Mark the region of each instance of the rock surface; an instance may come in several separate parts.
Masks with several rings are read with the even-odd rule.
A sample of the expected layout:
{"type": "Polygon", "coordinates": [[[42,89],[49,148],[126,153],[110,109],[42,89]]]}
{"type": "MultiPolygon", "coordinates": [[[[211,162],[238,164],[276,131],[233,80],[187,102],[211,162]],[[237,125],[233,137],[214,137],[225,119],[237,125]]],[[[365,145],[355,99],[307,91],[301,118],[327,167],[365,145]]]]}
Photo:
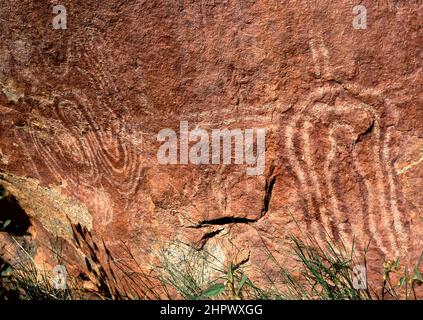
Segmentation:
{"type": "Polygon", "coordinates": [[[146,270],[154,263],[156,253],[166,247],[168,241],[178,240],[213,252],[227,262],[244,263],[258,281],[262,278],[257,269],[271,269],[266,250],[270,250],[282,263],[286,258],[286,237],[301,230],[311,232],[322,243],[329,237],[351,244],[355,238],[358,249],[362,250],[370,240],[369,258],[376,282],[384,260],[398,257],[411,263],[417,259],[422,249],[423,237],[423,1],[360,1],[367,9],[367,30],[353,29],[353,1],[341,0],[291,1],[269,0],[86,1],[64,0],[68,16],[66,31],[52,28],[52,1],[5,1],[0,4],[0,184],[12,194],[31,219],[28,240],[36,247],[34,255],[48,257],[46,242],[55,237],[65,240],[68,249],[65,253],[73,265],[86,268],[82,254],[73,241],[73,226],[77,225],[116,253],[124,242],[146,270]],[[244,165],[159,165],[156,154],[160,144],[156,137],[161,129],[170,128],[178,132],[180,121],[188,121],[190,129],[266,128],[266,166],[262,176],[247,176],[244,165]]]}

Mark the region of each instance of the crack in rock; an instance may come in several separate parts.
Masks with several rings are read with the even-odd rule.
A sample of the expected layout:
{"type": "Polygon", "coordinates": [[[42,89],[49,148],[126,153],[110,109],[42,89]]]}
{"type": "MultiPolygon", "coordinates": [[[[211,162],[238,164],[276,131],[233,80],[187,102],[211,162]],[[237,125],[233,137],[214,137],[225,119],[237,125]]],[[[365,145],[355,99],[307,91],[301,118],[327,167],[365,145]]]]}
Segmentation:
{"type": "Polygon", "coordinates": [[[242,217],[236,217],[232,216],[226,217],[220,217],[215,219],[205,220],[198,222],[193,225],[187,227],[189,228],[193,228],[197,229],[205,227],[210,226],[216,225],[221,226],[232,224],[248,224],[252,223],[257,222],[267,214],[272,196],[273,189],[276,182],[276,176],[274,173],[276,167],[272,164],[270,168],[269,173],[266,178],[264,198],[263,199],[263,207],[259,217],[254,219],[242,217]]]}

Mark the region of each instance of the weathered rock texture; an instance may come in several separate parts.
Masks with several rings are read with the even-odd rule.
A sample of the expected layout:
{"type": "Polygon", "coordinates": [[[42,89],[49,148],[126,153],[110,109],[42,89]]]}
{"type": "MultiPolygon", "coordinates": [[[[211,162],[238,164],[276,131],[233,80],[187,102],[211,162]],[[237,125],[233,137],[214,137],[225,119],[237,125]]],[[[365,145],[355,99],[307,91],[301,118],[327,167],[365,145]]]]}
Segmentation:
{"type": "Polygon", "coordinates": [[[399,257],[413,263],[422,250],[423,176],[423,1],[355,1],[343,0],[290,1],[272,0],[224,0],[86,1],[62,0],[68,11],[68,30],[53,30],[52,1],[19,1],[1,0],[0,19],[0,182],[16,199],[31,219],[30,235],[23,236],[35,246],[34,253],[44,256],[49,237],[58,236],[66,241],[71,262],[85,269],[82,256],[71,252],[74,245],[71,225],[79,225],[89,231],[95,241],[115,251],[124,242],[147,270],[154,261],[155,253],[166,246],[166,241],[177,240],[210,250],[227,262],[246,262],[254,276],[260,280],[260,269],[271,268],[266,250],[270,250],[282,263],[286,257],[286,235],[298,233],[297,222],[302,231],[310,231],[322,242],[330,236],[351,244],[354,238],[361,250],[370,242],[371,269],[376,273],[381,270],[384,259],[399,257]],[[244,165],[159,165],[156,156],[159,145],[155,135],[163,128],[178,130],[180,120],[189,121],[190,129],[266,128],[266,169],[262,176],[246,176],[244,165]],[[354,30],[352,8],[357,2],[367,6],[367,30],[354,30]]]}

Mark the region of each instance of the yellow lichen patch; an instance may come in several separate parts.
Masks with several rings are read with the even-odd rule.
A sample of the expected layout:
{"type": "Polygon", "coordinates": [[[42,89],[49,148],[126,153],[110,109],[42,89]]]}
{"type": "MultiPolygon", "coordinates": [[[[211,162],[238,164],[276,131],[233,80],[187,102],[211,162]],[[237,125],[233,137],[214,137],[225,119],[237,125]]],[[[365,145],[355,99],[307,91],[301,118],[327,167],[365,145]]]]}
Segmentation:
{"type": "Polygon", "coordinates": [[[16,83],[13,79],[0,77],[0,85],[2,88],[2,90],[9,102],[12,102],[17,103],[21,97],[22,98],[24,96],[24,92],[23,88],[16,83]]]}
{"type": "Polygon", "coordinates": [[[5,155],[3,153],[1,149],[0,150],[0,163],[5,164],[3,165],[7,165],[9,162],[9,158],[5,155]]]}
{"type": "Polygon", "coordinates": [[[21,177],[6,173],[0,171],[0,184],[4,186],[18,201],[20,205],[25,211],[30,218],[36,219],[50,232],[55,235],[69,240],[73,238],[72,229],[69,220],[74,224],[78,223],[90,230],[92,229],[92,217],[87,208],[73,199],[64,194],[60,186],[42,187],[36,179],[21,177]]]}

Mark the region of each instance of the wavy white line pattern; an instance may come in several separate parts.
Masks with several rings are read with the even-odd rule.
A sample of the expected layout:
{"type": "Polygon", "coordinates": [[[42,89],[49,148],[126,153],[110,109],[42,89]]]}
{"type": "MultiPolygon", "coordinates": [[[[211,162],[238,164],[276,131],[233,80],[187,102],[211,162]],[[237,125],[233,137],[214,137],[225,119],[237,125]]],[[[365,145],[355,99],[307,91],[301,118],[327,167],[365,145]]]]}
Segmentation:
{"type": "Polygon", "coordinates": [[[345,91],[340,87],[325,86],[318,89],[300,105],[286,125],[284,139],[287,165],[298,181],[297,194],[308,228],[321,241],[330,238],[341,238],[347,246],[351,246],[354,238],[361,241],[367,237],[372,239],[382,254],[386,256],[402,256],[408,249],[407,225],[405,217],[398,204],[398,191],[394,177],[395,172],[390,153],[390,131],[384,132],[381,117],[376,109],[364,103],[342,104],[333,106],[321,102],[327,94],[335,95],[345,91]],[[361,212],[353,212],[342,199],[347,187],[343,185],[335,185],[337,170],[336,165],[340,164],[339,153],[342,148],[349,151],[352,178],[360,185],[360,198],[357,203],[363,202],[361,212]],[[354,121],[365,117],[372,125],[372,129],[368,133],[366,148],[371,148],[365,163],[360,155],[360,142],[356,141],[364,131],[362,121],[354,121]],[[313,141],[313,131],[325,136],[330,145],[323,164],[314,156],[318,141],[313,141]],[[321,209],[313,202],[322,203],[324,194],[329,201],[329,215],[314,211],[321,209]],[[320,121],[331,121],[329,125],[319,127],[320,121]]]}
{"type": "MultiPolygon", "coordinates": [[[[107,44],[101,36],[93,33],[90,41],[78,50],[72,50],[80,54],[78,65],[73,71],[87,80],[91,87],[87,92],[72,88],[62,93],[55,93],[52,97],[36,99],[41,104],[34,110],[35,116],[40,121],[29,121],[29,128],[24,132],[16,133],[16,137],[27,150],[35,150],[35,156],[43,159],[42,170],[47,170],[56,181],[65,181],[68,190],[78,198],[82,189],[92,196],[90,209],[96,211],[102,225],[108,225],[114,221],[113,198],[119,198],[123,203],[118,210],[126,209],[130,207],[139,187],[142,168],[139,151],[129,139],[127,124],[131,115],[120,94],[109,68],[111,60],[106,53],[107,44]],[[81,66],[88,66],[84,70],[81,66]]],[[[69,68],[65,67],[65,74],[70,73],[69,68]]],[[[40,175],[38,167],[36,171],[40,175]]]]}

